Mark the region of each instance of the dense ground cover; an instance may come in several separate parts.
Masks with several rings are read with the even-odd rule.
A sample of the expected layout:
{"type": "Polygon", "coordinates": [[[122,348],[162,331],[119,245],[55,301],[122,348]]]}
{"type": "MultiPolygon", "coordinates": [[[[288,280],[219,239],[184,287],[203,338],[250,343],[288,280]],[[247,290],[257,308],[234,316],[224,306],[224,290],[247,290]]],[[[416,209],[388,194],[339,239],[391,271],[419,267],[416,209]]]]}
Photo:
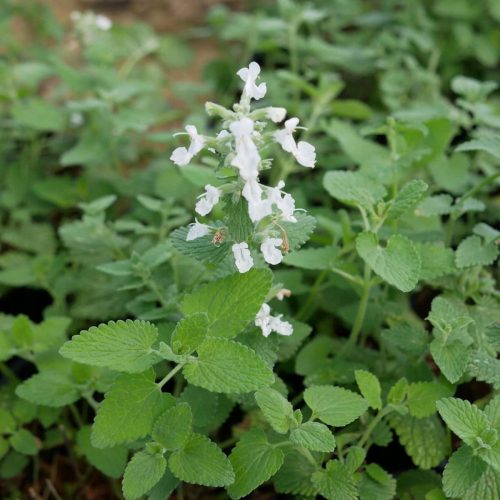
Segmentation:
{"type": "Polygon", "coordinates": [[[146,24],[112,25],[108,19],[86,12],[63,27],[41,3],[9,0],[0,6],[0,30],[9,34],[0,50],[0,475],[1,497],[153,498],[240,498],[250,494],[343,499],[496,499],[500,497],[500,320],[498,270],[500,157],[498,79],[500,5],[497,1],[367,1],[263,2],[247,12],[232,12],[224,7],[211,8],[204,27],[176,37],[159,34],[146,24]],[[188,42],[210,36],[221,54],[205,66],[202,82],[174,78],[194,61],[188,42]],[[24,29],[10,31],[13,21],[24,29]]]}

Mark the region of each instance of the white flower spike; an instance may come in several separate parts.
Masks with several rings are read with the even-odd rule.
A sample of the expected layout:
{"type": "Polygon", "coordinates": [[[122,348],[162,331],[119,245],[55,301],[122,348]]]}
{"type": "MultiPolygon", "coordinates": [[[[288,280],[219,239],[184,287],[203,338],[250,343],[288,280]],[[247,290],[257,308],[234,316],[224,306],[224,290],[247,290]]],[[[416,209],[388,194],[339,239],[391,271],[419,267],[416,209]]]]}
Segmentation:
{"type": "Polygon", "coordinates": [[[243,90],[243,94],[250,99],[258,100],[264,97],[266,93],[267,89],[266,83],[261,83],[257,86],[256,81],[259,77],[260,72],[260,68],[259,64],[255,62],[251,62],[248,68],[243,68],[238,71],[237,74],[245,84],[243,90]]]}
{"type": "Polygon", "coordinates": [[[240,243],[236,243],[232,245],[232,249],[233,255],[235,259],[235,264],[238,270],[241,274],[248,272],[252,268],[254,263],[249,250],[248,245],[245,241],[240,243]]]}
{"type": "Polygon", "coordinates": [[[204,236],[208,235],[210,232],[210,227],[207,225],[200,223],[195,219],[195,223],[191,223],[186,239],[186,241],[191,241],[204,236]]]}
{"type": "Polygon", "coordinates": [[[275,123],[279,123],[283,121],[286,115],[287,111],[285,108],[279,107],[268,107],[270,108],[266,108],[267,116],[270,119],[275,123]]]}
{"type": "Polygon", "coordinates": [[[197,213],[203,216],[207,215],[211,212],[213,208],[219,201],[222,193],[219,189],[215,187],[210,185],[205,185],[205,193],[200,196],[199,200],[196,204],[195,209],[197,213]]]}
{"type": "Polygon", "coordinates": [[[187,125],[185,129],[191,140],[189,148],[181,147],[176,148],[172,153],[170,157],[170,160],[179,166],[186,166],[192,159],[196,155],[202,150],[205,144],[205,139],[202,135],[198,134],[196,127],[192,125],[187,125]]]}
{"type": "Polygon", "coordinates": [[[258,168],[260,161],[260,156],[257,148],[252,138],[252,134],[254,129],[254,122],[249,118],[244,117],[238,121],[231,123],[230,129],[235,138],[235,143],[236,155],[230,164],[237,167],[242,178],[247,181],[253,179],[257,179],[258,175],[258,168]]]}
{"type": "Polygon", "coordinates": [[[267,237],[269,238],[265,238],[260,247],[262,253],[266,262],[272,265],[277,265],[283,260],[283,256],[279,248],[282,245],[283,241],[281,238],[271,238],[267,237]]]}
{"type": "Polygon", "coordinates": [[[305,141],[301,141],[297,144],[293,136],[299,122],[299,118],[291,118],[284,123],[284,129],[275,132],[274,137],[276,141],[280,144],[284,151],[288,152],[293,154],[299,164],[309,168],[314,168],[316,159],[316,154],[314,146],[305,141]]]}

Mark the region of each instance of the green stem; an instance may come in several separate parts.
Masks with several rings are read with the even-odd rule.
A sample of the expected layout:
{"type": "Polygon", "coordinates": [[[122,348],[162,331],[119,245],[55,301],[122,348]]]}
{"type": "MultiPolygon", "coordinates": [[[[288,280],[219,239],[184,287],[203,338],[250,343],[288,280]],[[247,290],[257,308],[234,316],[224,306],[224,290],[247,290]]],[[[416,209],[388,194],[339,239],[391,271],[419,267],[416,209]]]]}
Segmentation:
{"type": "Polygon", "coordinates": [[[169,372],[161,381],[156,384],[161,388],[183,368],[183,363],[180,363],[169,372]]]}
{"type": "Polygon", "coordinates": [[[302,320],[307,319],[308,315],[309,309],[311,305],[315,299],[321,285],[327,276],[327,270],[323,270],[317,277],[311,289],[311,291],[303,306],[302,306],[297,315],[297,320],[302,320]]]}
{"type": "Polygon", "coordinates": [[[16,384],[20,382],[18,378],[14,373],[4,362],[0,363],[0,371],[8,381],[16,384]]]}
{"type": "Polygon", "coordinates": [[[369,296],[372,284],[371,281],[371,270],[367,264],[365,264],[364,271],[364,280],[362,292],[359,305],[353,326],[349,337],[342,349],[337,354],[336,359],[349,352],[356,344],[360,333],[362,329],[367,309],[369,296]]]}
{"type": "Polygon", "coordinates": [[[79,427],[83,427],[84,424],[75,405],[74,404],[70,404],[69,407],[70,412],[72,415],[75,421],[79,427]]]}
{"type": "Polygon", "coordinates": [[[359,441],[358,446],[365,447],[372,433],[375,428],[387,414],[389,414],[392,410],[391,408],[385,407],[377,413],[376,417],[370,422],[362,436],[359,441]]]}

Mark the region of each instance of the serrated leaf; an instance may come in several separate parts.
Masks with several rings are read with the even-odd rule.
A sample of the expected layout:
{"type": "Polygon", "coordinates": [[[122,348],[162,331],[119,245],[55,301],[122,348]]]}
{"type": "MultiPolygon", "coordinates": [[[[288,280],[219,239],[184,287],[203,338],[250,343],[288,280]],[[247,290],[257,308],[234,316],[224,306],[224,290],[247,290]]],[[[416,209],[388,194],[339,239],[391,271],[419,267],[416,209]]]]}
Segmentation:
{"type": "Polygon", "coordinates": [[[148,493],[147,500],[167,500],[177,487],[180,481],[173,475],[168,468],[160,480],[148,493]]]}
{"type": "Polygon", "coordinates": [[[458,340],[450,340],[446,341],[443,337],[437,337],[430,343],[430,351],[436,363],[449,382],[456,383],[464,373],[467,366],[470,353],[468,347],[462,342],[458,340]]]}
{"type": "Polygon", "coordinates": [[[231,498],[237,499],[247,495],[274,475],[279,470],[283,463],[284,458],[282,450],[269,443],[264,433],[261,429],[252,429],[241,436],[241,438],[233,449],[229,457],[235,474],[235,481],[227,489],[231,498]]]}
{"type": "Polygon", "coordinates": [[[170,469],[175,476],[184,481],[190,483],[208,486],[227,486],[234,482],[234,473],[230,461],[215,443],[205,436],[193,433],[188,439],[183,448],[172,453],[169,458],[168,464],[170,469]]]}
{"type": "Polygon", "coordinates": [[[472,453],[472,449],[463,444],[457,451],[452,454],[443,472],[443,487],[445,494],[449,497],[462,497],[472,485],[477,482],[487,469],[486,463],[472,453]]]}
{"type": "Polygon", "coordinates": [[[265,418],[274,430],[279,433],[283,434],[287,433],[292,422],[294,422],[294,414],[292,405],[277,391],[271,388],[267,387],[256,392],[255,395],[256,402],[263,413],[265,418]]]}
{"type": "Polygon", "coordinates": [[[367,452],[363,447],[357,446],[351,446],[349,449],[345,460],[345,464],[349,471],[352,473],[356,472],[361,465],[362,465],[365,460],[367,452]]]}
{"type": "Polygon", "coordinates": [[[125,471],[122,484],[123,494],[127,500],[134,500],[144,495],[160,481],[166,469],[167,463],[162,454],[156,453],[152,453],[148,450],[144,450],[136,453],[128,464],[125,471]]]}
{"type": "Polygon", "coordinates": [[[436,401],[445,397],[450,397],[453,393],[453,387],[444,383],[430,382],[419,382],[410,384],[408,388],[407,398],[407,402],[410,414],[418,418],[423,418],[431,415],[436,412],[436,401]]]}
{"type": "Polygon", "coordinates": [[[438,278],[445,275],[454,273],[456,271],[455,262],[455,255],[452,249],[447,248],[442,245],[434,243],[420,243],[415,245],[420,255],[421,265],[420,278],[426,280],[438,278]]]}
{"type": "Polygon", "coordinates": [[[235,393],[243,393],[252,391],[272,384],[274,380],[273,372],[259,356],[251,349],[239,343],[227,339],[215,338],[207,338],[200,346],[197,351],[198,357],[190,361],[184,366],[183,373],[187,380],[191,383],[214,392],[235,393]]]}
{"type": "Polygon", "coordinates": [[[71,379],[64,377],[59,373],[49,372],[41,372],[33,376],[16,387],[16,393],[19,397],[36,404],[54,407],[60,407],[69,405],[77,401],[80,397],[80,392],[77,385],[71,379]]]}
{"type": "Polygon", "coordinates": [[[366,468],[365,472],[362,476],[361,480],[358,486],[359,490],[359,496],[361,500],[391,500],[396,495],[396,481],[392,476],[379,466],[376,464],[369,464],[366,468]]]}
{"type": "Polygon", "coordinates": [[[477,438],[482,436],[484,432],[490,428],[490,424],[486,415],[476,406],[467,401],[456,398],[444,398],[436,403],[440,415],[452,432],[462,439],[462,441],[472,447],[477,447],[477,438]]]}
{"type": "Polygon", "coordinates": [[[387,212],[387,220],[396,220],[409,211],[421,200],[428,188],[428,185],[422,180],[415,179],[415,180],[410,181],[403,186],[391,203],[387,212]]]}
{"type": "Polygon", "coordinates": [[[424,217],[438,216],[450,214],[453,209],[453,197],[447,194],[441,194],[428,197],[421,202],[416,209],[415,213],[419,216],[424,217]]]}
{"type": "Polygon", "coordinates": [[[315,472],[312,476],[312,481],[322,496],[330,500],[356,500],[358,497],[358,492],[354,478],[352,473],[348,470],[346,466],[337,460],[330,460],[326,465],[326,469],[321,471],[315,472]]]}
{"type": "Polygon", "coordinates": [[[438,466],[444,458],[448,455],[450,446],[449,438],[446,433],[441,423],[436,415],[420,419],[410,416],[393,415],[390,419],[391,423],[407,453],[411,458],[415,465],[423,469],[429,469],[438,466]]]}
{"type": "Polygon", "coordinates": [[[290,440],[297,445],[301,446],[313,451],[324,452],[333,452],[336,445],[335,438],[327,426],[318,422],[305,422],[297,428],[292,430],[290,434],[290,440]]]}
{"type": "Polygon", "coordinates": [[[119,377],[107,393],[97,412],[92,429],[91,441],[93,446],[103,448],[131,442],[143,437],[150,433],[154,422],[161,413],[174,405],[174,398],[168,394],[162,393],[160,388],[155,382],[155,372],[151,369],[139,374],[125,374],[119,377]]]}
{"type": "Polygon", "coordinates": [[[184,446],[191,433],[192,421],[191,409],[187,403],[180,403],[161,414],[155,421],[151,435],[153,439],[162,445],[165,449],[169,451],[178,449],[184,446]]]}
{"type": "Polygon", "coordinates": [[[383,199],[386,194],[386,190],[384,186],[373,179],[360,172],[335,171],[325,173],[323,181],[323,185],[330,195],[336,199],[348,205],[360,206],[366,209],[370,208],[383,199]]]}
{"type": "Polygon", "coordinates": [[[455,260],[457,267],[462,268],[477,266],[486,266],[492,264],[498,256],[498,246],[493,242],[485,244],[480,237],[476,235],[472,235],[462,241],[459,245],[455,253],[455,260]]]}
{"type": "Polygon", "coordinates": [[[355,376],[356,382],[361,393],[368,403],[372,409],[381,409],[382,405],[381,396],[381,388],[380,383],[377,377],[373,374],[367,371],[363,370],[355,370],[355,376]]]}
{"type": "Polygon", "coordinates": [[[422,354],[425,350],[428,344],[429,336],[428,332],[422,327],[403,323],[397,323],[387,330],[382,330],[382,338],[389,343],[406,353],[416,356],[422,354]]]}
{"type": "Polygon", "coordinates": [[[285,451],[284,461],[282,466],[274,477],[273,481],[277,492],[312,497],[316,495],[316,490],[311,481],[311,476],[316,470],[315,465],[305,458],[297,449],[293,448],[285,451]]]}
{"type": "Polygon", "coordinates": [[[486,471],[463,496],[463,500],[498,500],[500,497],[500,472],[490,467],[488,467],[486,471]]]}
{"type": "Polygon", "coordinates": [[[77,431],[76,439],[76,443],[88,462],[109,477],[114,478],[118,478],[122,475],[127,463],[128,449],[123,446],[116,446],[111,448],[101,449],[92,446],[90,439],[91,433],[91,426],[84,426],[77,431]]]}
{"type": "Polygon", "coordinates": [[[306,214],[301,212],[295,214],[297,221],[296,223],[288,222],[281,222],[282,227],[286,233],[288,241],[289,251],[294,251],[300,248],[305,243],[308,241],[316,226],[316,219],[312,216],[306,214]]]}
{"type": "Polygon", "coordinates": [[[377,234],[366,231],[358,235],[356,242],[356,247],[359,254],[375,273],[392,285],[404,292],[408,292],[414,289],[419,279],[421,267],[420,256],[412,241],[403,235],[397,234],[390,237],[385,248],[379,247],[377,234]]]}
{"type": "Polygon", "coordinates": [[[170,235],[170,239],[174,248],[184,255],[203,262],[207,262],[216,264],[222,262],[226,256],[230,254],[231,249],[231,245],[226,242],[220,243],[214,243],[212,235],[204,236],[191,241],[185,241],[190,227],[186,226],[174,230],[170,235]]]}
{"type": "Polygon", "coordinates": [[[500,394],[498,394],[492,398],[484,409],[484,413],[487,417],[492,427],[496,428],[500,433],[500,394]]]}
{"type": "Polygon", "coordinates": [[[172,335],[171,342],[173,352],[180,355],[185,355],[190,354],[196,350],[202,342],[206,336],[208,331],[208,317],[206,313],[197,313],[186,317],[178,323],[172,335]]]}
{"type": "Polygon", "coordinates": [[[130,320],[124,321],[119,320],[100,325],[81,332],[63,345],[60,350],[61,355],[74,361],[95,366],[100,366],[128,373],[137,373],[142,372],[160,359],[150,351],[157,337],[158,333],[156,326],[148,322],[138,320],[134,321],[130,320]]]}
{"type": "Polygon", "coordinates": [[[270,271],[261,269],[253,269],[243,274],[235,274],[200,287],[191,294],[185,297],[182,304],[182,310],[186,316],[198,313],[206,313],[209,321],[209,336],[232,338],[242,331],[247,324],[252,321],[262,305],[271,286],[272,280],[272,275],[270,271]]]}
{"type": "Polygon", "coordinates": [[[320,248],[311,248],[299,250],[285,256],[283,262],[289,265],[303,269],[314,270],[327,270],[332,268],[340,250],[336,247],[322,247],[320,248]]]}
{"type": "Polygon", "coordinates": [[[493,134],[489,135],[486,134],[467,142],[463,143],[456,148],[456,152],[465,151],[482,151],[486,152],[490,154],[496,158],[500,158],[500,140],[495,136],[493,134]]]}
{"type": "Polygon", "coordinates": [[[254,226],[248,214],[248,203],[244,198],[240,198],[237,203],[233,203],[230,196],[225,206],[227,215],[227,225],[231,240],[239,242],[248,240],[248,239],[252,234],[254,230],[254,226]]]}
{"type": "Polygon", "coordinates": [[[368,403],[359,395],[351,391],[339,387],[329,386],[313,386],[308,388],[304,392],[304,400],[309,407],[313,412],[314,416],[331,426],[342,427],[354,421],[368,409],[368,403]]]}

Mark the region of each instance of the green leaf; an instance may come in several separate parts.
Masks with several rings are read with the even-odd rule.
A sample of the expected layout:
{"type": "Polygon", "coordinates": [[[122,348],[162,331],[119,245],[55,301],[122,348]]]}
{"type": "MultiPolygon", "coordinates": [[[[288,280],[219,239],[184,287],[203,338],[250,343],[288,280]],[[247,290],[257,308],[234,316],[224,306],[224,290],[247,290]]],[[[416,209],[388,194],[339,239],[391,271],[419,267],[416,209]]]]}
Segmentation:
{"type": "Polygon", "coordinates": [[[196,350],[202,342],[207,334],[208,328],[208,316],[204,313],[196,313],[185,318],[180,321],[172,334],[171,343],[174,353],[181,355],[185,355],[190,354],[196,350]]]}
{"type": "Polygon", "coordinates": [[[470,353],[466,344],[458,340],[447,340],[442,336],[435,338],[430,345],[430,351],[436,363],[449,382],[456,383],[464,373],[467,367],[470,353]]]}
{"type": "Polygon", "coordinates": [[[449,439],[440,421],[436,415],[420,419],[408,415],[404,416],[393,414],[390,421],[407,453],[416,465],[422,469],[429,469],[438,466],[449,453],[450,444],[449,439]]]}
{"type": "Polygon", "coordinates": [[[38,446],[36,437],[32,433],[26,429],[19,429],[10,437],[9,442],[13,449],[20,453],[24,455],[36,455],[38,452],[38,446]]]}
{"type": "Polygon", "coordinates": [[[235,481],[227,489],[231,498],[236,499],[243,497],[247,495],[274,475],[279,470],[283,463],[284,457],[282,450],[269,443],[264,432],[260,429],[252,429],[241,436],[241,438],[233,449],[229,457],[235,474],[235,481]]]}
{"type": "Polygon", "coordinates": [[[467,401],[456,398],[444,398],[437,402],[437,408],[440,415],[452,432],[462,439],[465,443],[474,448],[478,445],[478,439],[490,428],[490,424],[486,415],[476,406],[467,401]]]}
{"type": "Polygon", "coordinates": [[[489,420],[490,424],[500,432],[500,394],[498,394],[494,397],[493,397],[483,411],[489,420]]]}
{"type": "Polygon", "coordinates": [[[458,152],[473,151],[481,151],[486,152],[490,154],[496,158],[500,158],[500,140],[494,134],[488,135],[484,134],[476,139],[471,140],[464,143],[459,146],[454,150],[458,152]]]}
{"type": "Polygon", "coordinates": [[[453,204],[453,197],[447,194],[442,194],[440,195],[430,196],[422,201],[418,206],[415,212],[418,216],[424,217],[428,217],[445,215],[450,214],[453,210],[452,206],[453,204]]]}
{"type": "Polygon", "coordinates": [[[33,376],[16,387],[16,393],[19,397],[36,404],[54,407],[60,407],[69,405],[80,399],[80,392],[76,384],[68,377],[61,376],[59,372],[41,372],[33,376]]]}
{"type": "Polygon", "coordinates": [[[154,422],[159,415],[174,404],[174,398],[168,394],[162,393],[160,388],[155,382],[155,372],[151,369],[139,374],[126,374],[119,377],[111,388],[106,394],[104,400],[98,410],[94,422],[91,439],[93,445],[99,448],[110,447],[119,444],[132,442],[150,433],[154,422]]]}
{"type": "Polygon", "coordinates": [[[367,454],[366,450],[362,447],[356,445],[350,447],[347,453],[346,459],[345,460],[345,464],[349,471],[353,473],[357,471],[361,466],[364,462],[367,454]]]}
{"type": "Polygon", "coordinates": [[[161,444],[167,451],[176,450],[183,447],[190,436],[192,425],[192,415],[190,407],[187,403],[181,403],[167,410],[159,416],[155,423],[151,434],[153,439],[161,444]]]}
{"type": "Polygon", "coordinates": [[[387,220],[397,220],[416,205],[422,198],[429,187],[423,180],[412,180],[404,185],[392,201],[387,212],[387,220]]]}
{"type": "Polygon", "coordinates": [[[198,434],[193,433],[188,439],[183,448],[171,454],[168,463],[170,469],[175,476],[184,481],[190,483],[217,487],[226,486],[234,482],[234,474],[229,460],[216,444],[206,437],[198,434]]]}
{"type": "Polygon", "coordinates": [[[229,197],[225,205],[227,216],[227,225],[231,240],[239,242],[248,240],[251,237],[254,230],[254,226],[248,214],[248,203],[244,198],[240,198],[237,203],[233,203],[231,197],[229,197]]]}
{"type": "Polygon", "coordinates": [[[198,313],[206,313],[209,321],[209,336],[232,338],[242,331],[247,324],[254,319],[264,301],[272,283],[272,275],[269,270],[253,269],[244,274],[238,273],[200,287],[191,294],[186,296],[182,304],[182,311],[186,316],[198,313]]]}
{"type": "Polygon", "coordinates": [[[485,244],[480,237],[476,235],[472,235],[462,241],[457,248],[455,255],[455,261],[458,268],[463,268],[475,266],[487,266],[493,263],[498,256],[498,248],[495,242],[485,244]]]}
{"type": "Polygon", "coordinates": [[[408,388],[407,402],[410,414],[418,418],[423,418],[431,415],[436,412],[436,401],[442,398],[451,396],[453,393],[453,387],[446,383],[428,382],[411,383],[408,388]]]}
{"type": "Polygon", "coordinates": [[[456,271],[455,262],[455,255],[452,249],[444,247],[443,245],[434,243],[418,243],[416,247],[420,255],[421,263],[420,279],[427,280],[438,278],[445,275],[454,273],[456,271]]]}
{"type": "Polygon", "coordinates": [[[338,256],[339,252],[338,247],[322,247],[320,248],[310,248],[296,251],[285,256],[283,262],[289,265],[303,269],[314,270],[327,270],[332,268],[338,256]]]}
{"type": "Polygon", "coordinates": [[[336,445],[335,438],[327,426],[318,422],[306,422],[297,428],[292,430],[290,434],[290,440],[297,445],[301,446],[313,451],[333,453],[336,445]]]}
{"type": "Polygon", "coordinates": [[[173,475],[169,469],[167,469],[163,476],[157,484],[149,491],[148,495],[147,500],[167,500],[177,487],[180,481],[173,475]]]}
{"type": "Polygon", "coordinates": [[[24,126],[41,131],[61,131],[64,127],[65,121],[64,112],[59,108],[45,100],[35,98],[25,102],[17,101],[12,108],[12,116],[18,125],[24,126]]]}
{"type": "Polygon", "coordinates": [[[356,247],[359,254],[375,273],[392,285],[404,292],[408,292],[414,289],[417,284],[420,274],[421,267],[420,256],[412,241],[402,235],[398,234],[391,236],[387,243],[386,248],[381,248],[378,244],[377,234],[366,231],[358,235],[356,242],[356,247]]]}
{"type": "Polygon", "coordinates": [[[317,493],[316,489],[311,482],[311,476],[317,470],[315,465],[305,458],[303,454],[296,448],[285,449],[283,466],[278,471],[273,479],[276,491],[279,493],[285,493],[297,495],[303,495],[309,497],[314,497],[317,493]]]}
{"type": "Polygon", "coordinates": [[[88,462],[106,475],[112,478],[118,478],[122,475],[127,463],[128,452],[126,447],[122,446],[117,446],[105,449],[99,449],[93,446],[90,439],[91,433],[91,426],[83,426],[78,432],[76,436],[76,443],[88,462]]]}
{"type": "Polygon", "coordinates": [[[308,241],[316,226],[316,220],[314,217],[303,212],[299,212],[294,215],[298,221],[294,223],[290,222],[281,222],[281,226],[286,233],[288,242],[289,251],[292,252],[300,248],[305,243],[308,241]]]}
{"type": "Polygon", "coordinates": [[[255,393],[255,398],[259,407],[263,413],[266,419],[275,431],[282,434],[286,434],[289,430],[291,423],[295,421],[292,404],[277,391],[271,388],[268,387],[261,389],[255,393]]]}
{"type": "Polygon", "coordinates": [[[141,497],[154,487],[161,479],[166,469],[167,465],[166,460],[161,453],[153,453],[147,450],[143,450],[136,453],[126,467],[122,484],[123,494],[127,500],[134,500],[141,497]]]}
{"type": "Polygon", "coordinates": [[[472,449],[463,444],[456,452],[452,454],[443,472],[443,487],[445,494],[449,497],[462,497],[471,486],[478,481],[487,469],[486,463],[472,453],[472,449]]]}
{"type": "Polygon", "coordinates": [[[313,412],[314,416],[331,426],[342,427],[354,421],[368,409],[368,403],[359,395],[351,391],[339,387],[329,386],[314,386],[307,388],[304,392],[304,400],[313,412]]]}
{"type": "Polygon", "coordinates": [[[129,373],[137,373],[142,372],[160,359],[151,352],[152,346],[158,335],[158,331],[155,325],[146,321],[132,320],[123,321],[119,320],[100,325],[81,332],[75,336],[60,349],[61,355],[80,363],[106,367],[112,369],[129,373]]]}
{"type": "Polygon", "coordinates": [[[376,464],[369,464],[366,468],[365,472],[362,476],[361,480],[358,486],[359,490],[359,495],[361,500],[389,500],[395,497],[396,493],[396,481],[392,476],[379,466],[376,464]]]}
{"type": "Polygon", "coordinates": [[[16,450],[10,450],[0,463],[0,478],[7,479],[13,478],[19,475],[23,470],[29,462],[28,457],[15,451],[16,450]]]}
{"type": "Polygon", "coordinates": [[[378,202],[383,199],[386,194],[386,190],[384,186],[373,179],[360,172],[336,171],[326,172],[323,181],[323,185],[330,195],[336,199],[348,205],[360,206],[368,210],[378,202]]]}
{"type": "Polygon", "coordinates": [[[377,377],[371,373],[367,371],[363,370],[355,370],[355,376],[356,382],[362,395],[373,409],[382,409],[381,392],[381,388],[380,383],[377,377]]]}
{"type": "Polygon", "coordinates": [[[419,326],[402,323],[397,323],[390,328],[391,329],[381,331],[383,340],[393,345],[405,353],[415,356],[423,354],[428,344],[429,334],[423,327],[419,326]]]}
{"type": "Polygon", "coordinates": [[[358,497],[358,492],[353,474],[348,470],[346,466],[337,460],[330,460],[326,465],[326,469],[321,471],[315,472],[312,476],[312,481],[322,496],[330,500],[356,500],[358,497]]]}
{"type": "Polygon", "coordinates": [[[189,361],[184,367],[183,372],[187,380],[191,383],[214,392],[235,393],[243,393],[253,391],[272,384],[274,380],[273,372],[259,356],[251,349],[237,342],[220,338],[207,338],[198,349],[198,358],[189,361]]]}
{"type": "Polygon", "coordinates": [[[218,243],[213,243],[213,235],[207,235],[191,241],[185,241],[190,227],[186,226],[174,230],[170,235],[170,237],[173,247],[181,253],[187,256],[203,262],[208,262],[216,264],[222,262],[226,256],[231,252],[231,245],[226,242],[218,243]]]}
{"type": "Polygon", "coordinates": [[[500,473],[489,466],[486,471],[463,496],[463,500],[498,500],[500,497],[500,473]]]}

